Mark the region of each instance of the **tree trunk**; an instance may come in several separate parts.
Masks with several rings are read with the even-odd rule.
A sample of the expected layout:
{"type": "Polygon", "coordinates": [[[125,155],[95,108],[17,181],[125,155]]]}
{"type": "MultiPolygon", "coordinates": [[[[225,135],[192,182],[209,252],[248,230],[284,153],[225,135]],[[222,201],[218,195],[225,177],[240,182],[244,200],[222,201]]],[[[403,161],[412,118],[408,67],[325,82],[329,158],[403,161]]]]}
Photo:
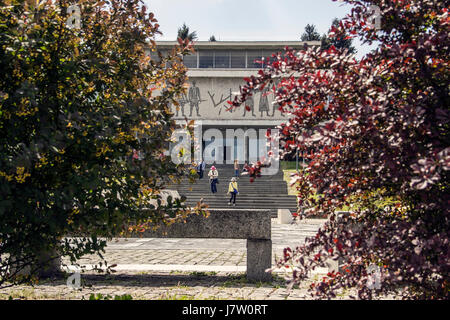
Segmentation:
{"type": "MultiPolygon", "coordinates": [[[[10,275],[21,276],[30,276],[32,272],[36,276],[39,278],[46,278],[56,276],[62,272],[60,268],[61,264],[61,257],[59,254],[57,249],[54,249],[50,251],[42,251],[38,256],[37,260],[36,265],[30,265],[23,267],[20,271],[16,271],[18,267],[15,265],[11,266],[9,273],[10,275]]],[[[11,258],[11,261],[14,265],[14,258],[11,258]]]]}

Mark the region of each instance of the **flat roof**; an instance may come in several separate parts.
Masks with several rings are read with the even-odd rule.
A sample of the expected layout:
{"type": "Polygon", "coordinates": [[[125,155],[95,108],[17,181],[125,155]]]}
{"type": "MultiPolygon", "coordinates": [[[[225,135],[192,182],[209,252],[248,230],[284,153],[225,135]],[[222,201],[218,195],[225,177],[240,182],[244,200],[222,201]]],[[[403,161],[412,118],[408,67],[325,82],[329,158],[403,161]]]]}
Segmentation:
{"type": "MultiPolygon", "coordinates": [[[[300,48],[307,46],[320,46],[322,42],[318,41],[194,41],[194,48],[203,49],[266,49],[279,48],[281,49],[287,46],[295,49],[300,48]]],[[[178,44],[178,41],[156,41],[157,46],[161,48],[167,47],[170,48],[178,44]]]]}

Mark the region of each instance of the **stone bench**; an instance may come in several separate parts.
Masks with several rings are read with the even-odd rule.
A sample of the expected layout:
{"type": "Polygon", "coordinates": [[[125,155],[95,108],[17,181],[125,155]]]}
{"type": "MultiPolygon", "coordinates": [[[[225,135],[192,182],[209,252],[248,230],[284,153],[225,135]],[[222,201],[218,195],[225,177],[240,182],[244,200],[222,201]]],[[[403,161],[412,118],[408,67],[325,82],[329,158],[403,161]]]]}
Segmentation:
{"type": "Polygon", "coordinates": [[[155,231],[150,230],[132,235],[133,236],[147,238],[196,238],[237,239],[247,239],[247,279],[251,281],[270,281],[272,277],[270,273],[264,271],[271,268],[272,256],[271,225],[271,215],[270,210],[242,209],[209,209],[210,214],[208,219],[201,215],[189,215],[185,223],[178,223],[167,226],[162,226],[155,231]]]}
{"type": "MultiPolygon", "coordinates": [[[[265,270],[271,268],[272,257],[271,224],[271,214],[270,210],[242,209],[210,209],[210,214],[207,218],[202,215],[192,215],[188,216],[185,223],[182,222],[173,224],[169,226],[164,225],[155,230],[148,230],[142,233],[134,233],[128,237],[151,238],[203,238],[207,239],[211,238],[224,239],[247,239],[247,279],[251,281],[270,281],[272,278],[270,273],[265,272],[265,270]]],[[[45,270],[40,273],[41,276],[48,276],[59,272],[61,263],[61,257],[56,256],[46,253],[41,256],[46,265],[45,270]]],[[[28,269],[20,272],[24,274],[30,271],[28,269]]]]}

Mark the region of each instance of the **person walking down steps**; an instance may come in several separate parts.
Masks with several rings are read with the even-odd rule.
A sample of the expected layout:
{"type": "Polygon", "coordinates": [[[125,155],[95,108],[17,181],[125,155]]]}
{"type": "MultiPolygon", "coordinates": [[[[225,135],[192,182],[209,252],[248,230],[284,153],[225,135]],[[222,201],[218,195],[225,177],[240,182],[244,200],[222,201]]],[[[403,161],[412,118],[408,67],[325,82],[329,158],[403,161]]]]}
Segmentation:
{"type": "Polygon", "coordinates": [[[209,180],[210,178],[211,192],[213,193],[217,193],[217,188],[216,184],[218,183],[218,172],[214,165],[212,166],[208,174],[209,180]]]}
{"type": "Polygon", "coordinates": [[[240,170],[238,160],[236,160],[235,159],[234,164],[235,177],[239,177],[239,174],[240,170]]]}
{"type": "Polygon", "coordinates": [[[233,201],[233,206],[235,206],[236,198],[236,197],[238,193],[238,187],[237,182],[235,177],[232,177],[230,183],[229,182],[228,194],[232,195],[231,196],[228,205],[232,205],[231,204],[233,201]]]}

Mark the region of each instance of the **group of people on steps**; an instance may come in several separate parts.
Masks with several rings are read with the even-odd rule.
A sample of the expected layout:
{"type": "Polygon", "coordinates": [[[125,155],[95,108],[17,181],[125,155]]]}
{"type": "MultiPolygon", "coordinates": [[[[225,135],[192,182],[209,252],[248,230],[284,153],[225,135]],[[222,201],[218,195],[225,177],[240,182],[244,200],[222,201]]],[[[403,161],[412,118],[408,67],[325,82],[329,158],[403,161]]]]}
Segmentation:
{"type": "MultiPolygon", "coordinates": [[[[230,182],[229,182],[227,194],[231,196],[230,197],[228,204],[229,205],[233,204],[234,207],[236,204],[236,198],[239,193],[237,179],[240,174],[240,170],[238,160],[234,160],[234,177],[232,177],[230,182]]],[[[217,185],[219,182],[219,173],[216,167],[212,165],[208,173],[211,191],[213,194],[217,192],[217,185]]],[[[197,172],[199,176],[199,179],[202,179],[206,168],[207,167],[203,159],[196,167],[197,172]]],[[[243,171],[247,170],[248,165],[249,164],[245,163],[243,171]]]]}

